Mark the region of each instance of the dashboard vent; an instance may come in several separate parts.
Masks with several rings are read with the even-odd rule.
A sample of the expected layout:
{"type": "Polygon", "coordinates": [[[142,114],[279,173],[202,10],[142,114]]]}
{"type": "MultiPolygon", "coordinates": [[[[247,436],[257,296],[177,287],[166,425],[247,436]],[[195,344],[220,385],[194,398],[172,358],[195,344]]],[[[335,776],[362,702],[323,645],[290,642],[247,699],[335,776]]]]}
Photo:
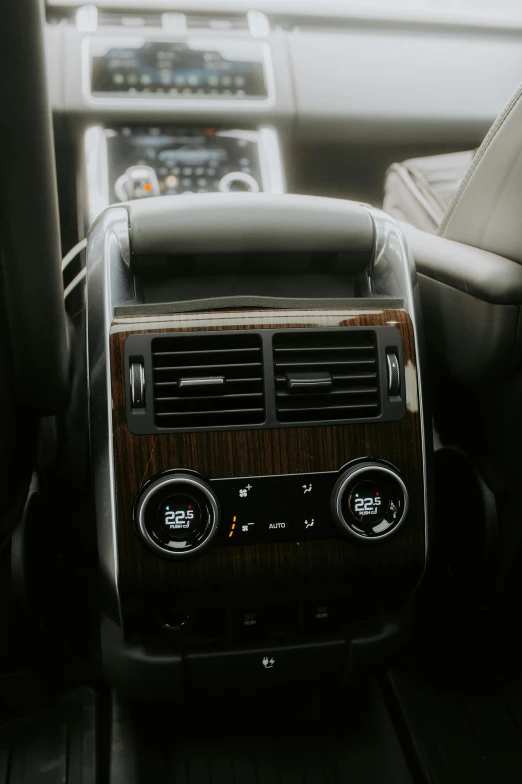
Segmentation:
{"type": "Polygon", "coordinates": [[[376,336],[374,332],[348,328],[340,330],[293,332],[276,335],[273,342],[277,420],[283,423],[321,422],[366,419],[376,417],[380,414],[380,402],[376,336]]]}
{"type": "Polygon", "coordinates": [[[185,336],[179,335],[158,337],[152,340],[152,358],[155,426],[159,428],[180,429],[203,427],[235,426],[259,424],[265,422],[265,400],[261,336],[253,334],[206,334],[185,336]]]}
{"type": "Polygon", "coordinates": [[[98,23],[100,27],[124,27],[128,29],[149,27],[158,28],[162,28],[162,17],[161,13],[150,12],[122,13],[124,12],[99,11],[98,18],[98,23]]]}
{"type": "Polygon", "coordinates": [[[199,29],[211,30],[217,32],[221,32],[225,33],[232,30],[249,30],[248,20],[246,15],[228,16],[208,16],[201,14],[187,14],[186,18],[188,30],[199,29]]]}

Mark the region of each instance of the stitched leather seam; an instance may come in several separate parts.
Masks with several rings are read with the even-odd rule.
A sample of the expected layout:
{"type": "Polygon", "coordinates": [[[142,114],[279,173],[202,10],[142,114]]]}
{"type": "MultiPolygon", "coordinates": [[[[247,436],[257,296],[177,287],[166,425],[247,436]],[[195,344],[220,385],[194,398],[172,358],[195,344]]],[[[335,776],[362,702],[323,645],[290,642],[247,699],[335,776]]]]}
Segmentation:
{"type": "Polygon", "coordinates": [[[432,205],[427,200],[425,196],[416,184],[407,168],[401,164],[394,164],[389,168],[388,173],[394,171],[400,178],[411,193],[423,207],[433,221],[436,228],[439,223],[441,215],[435,212],[432,205]]]}

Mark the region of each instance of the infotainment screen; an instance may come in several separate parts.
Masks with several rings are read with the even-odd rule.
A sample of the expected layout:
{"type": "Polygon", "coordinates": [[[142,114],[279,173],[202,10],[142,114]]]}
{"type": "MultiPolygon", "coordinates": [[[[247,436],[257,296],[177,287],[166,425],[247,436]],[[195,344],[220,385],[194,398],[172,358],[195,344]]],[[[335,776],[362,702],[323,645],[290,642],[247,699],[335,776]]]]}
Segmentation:
{"type": "Polygon", "coordinates": [[[90,91],[93,96],[102,96],[120,94],[128,96],[200,99],[266,99],[268,95],[266,70],[265,65],[267,53],[264,45],[258,42],[230,41],[218,44],[204,40],[189,40],[181,42],[168,42],[146,41],[142,39],[125,39],[118,43],[99,40],[90,41],[90,91]]]}

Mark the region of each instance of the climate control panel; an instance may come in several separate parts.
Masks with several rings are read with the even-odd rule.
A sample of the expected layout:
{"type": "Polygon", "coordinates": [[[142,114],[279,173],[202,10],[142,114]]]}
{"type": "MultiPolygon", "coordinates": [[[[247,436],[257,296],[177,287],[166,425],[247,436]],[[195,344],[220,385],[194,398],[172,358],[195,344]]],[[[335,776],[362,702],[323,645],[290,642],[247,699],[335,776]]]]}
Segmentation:
{"type": "Polygon", "coordinates": [[[110,202],[166,195],[176,195],[189,193],[228,192],[258,192],[265,189],[262,167],[262,147],[259,132],[244,130],[228,130],[209,127],[133,126],[116,127],[105,130],[107,146],[108,175],[111,185],[110,202]]]}
{"type": "Polygon", "coordinates": [[[282,541],[300,541],[344,537],[361,542],[379,542],[396,532],[406,518],[409,504],[407,487],[398,470],[384,461],[362,460],[353,463],[338,472],[214,479],[207,481],[195,473],[181,470],[167,472],[145,485],[135,504],[135,527],[143,542],[158,554],[176,558],[199,554],[211,546],[231,547],[282,541]]]}

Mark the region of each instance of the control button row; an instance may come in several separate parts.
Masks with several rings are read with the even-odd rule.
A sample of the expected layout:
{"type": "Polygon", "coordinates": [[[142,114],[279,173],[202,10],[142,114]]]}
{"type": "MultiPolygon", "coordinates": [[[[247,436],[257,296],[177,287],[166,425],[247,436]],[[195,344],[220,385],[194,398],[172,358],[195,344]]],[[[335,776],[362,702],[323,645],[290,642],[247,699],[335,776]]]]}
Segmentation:
{"type": "MultiPolygon", "coordinates": [[[[378,461],[362,461],[352,465],[339,476],[332,472],[319,474],[270,476],[236,479],[219,479],[208,483],[194,473],[179,471],[168,472],[145,485],[137,500],[135,519],[136,530],[146,545],[157,553],[178,557],[203,552],[214,539],[222,545],[252,544],[290,540],[298,543],[303,540],[335,537],[338,531],[360,541],[377,542],[395,533],[406,517],[409,505],[408,490],[399,472],[391,466],[378,461]]],[[[134,405],[139,402],[134,389],[134,405]]],[[[139,379],[139,367],[135,375],[139,379]]]]}
{"type": "Polygon", "coordinates": [[[329,509],[329,499],[338,474],[332,473],[323,474],[256,477],[251,479],[215,480],[211,483],[219,497],[222,505],[222,524],[218,542],[223,545],[237,545],[262,542],[294,541],[335,537],[337,533],[329,509]]]}
{"type": "Polygon", "coordinates": [[[234,610],[232,626],[233,637],[254,640],[275,636],[280,636],[302,632],[306,635],[322,635],[342,632],[342,613],[341,606],[336,600],[325,600],[323,601],[307,601],[301,606],[297,604],[258,607],[254,606],[234,610]]]}
{"type": "Polygon", "coordinates": [[[202,176],[212,177],[216,176],[216,169],[213,167],[201,167],[203,166],[196,167],[186,166],[188,167],[176,166],[171,167],[163,166],[158,168],[158,175],[164,177],[170,175],[179,177],[182,176],[188,177],[194,175],[198,177],[204,177],[202,176]]]}
{"type": "Polygon", "coordinates": [[[209,181],[205,178],[199,178],[195,180],[187,177],[179,178],[173,175],[168,175],[163,182],[160,182],[160,189],[165,193],[174,193],[186,191],[186,190],[204,192],[211,190],[218,191],[218,181],[209,181]]]}
{"type": "Polygon", "coordinates": [[[151,612],[164,635],[181,639],[190,645],[205,641],[224,642],[228,639],[254,641],[275,639],[280,640],[301,634],[310,637],[344,633],[347,619],[345,602],[334,599],[319,600],[258,606],[254,604],[231,610],[229,623],[226,608],[200,608],[189,610],[177,607],[172,607],[167,603],[160,607],[154,606],[151,612]]]}
{"type": "Polygon", "coordinates": [[[262,542],[293,541],[328,538],[335,535],[329,513],[326,508],[318,513],[314,512],[299,520],[295,519],[278,520],[270,518],[253,521],[249,521],[247,517],[233,516],[227,527],[227,521],[223,520],[223,528],[220,540],[221,544],[235,545],[242,544],[253,544],[262,542]]]}

